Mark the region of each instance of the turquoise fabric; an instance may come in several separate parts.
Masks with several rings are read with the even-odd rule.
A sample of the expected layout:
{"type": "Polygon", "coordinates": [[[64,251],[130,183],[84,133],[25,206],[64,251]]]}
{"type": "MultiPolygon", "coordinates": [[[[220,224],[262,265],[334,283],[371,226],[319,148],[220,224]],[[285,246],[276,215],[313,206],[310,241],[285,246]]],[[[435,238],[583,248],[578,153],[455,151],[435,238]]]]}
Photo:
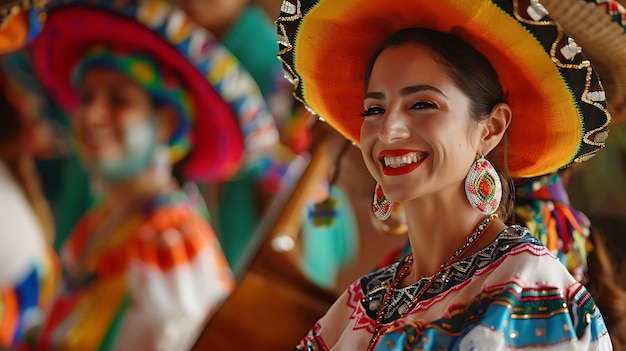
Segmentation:
{"type": "Polygon", "coordinates": [[[217,216],[218,220],[218,236],[224,253],[228,262],[231,267],[237,267],[240,262],[245,259],[244,254],[249,243],[257,228],[260,214],[257,204],[256,191],[256,175],[252,172],[246,172],[235,179],[224,184],[221,201],[219,205],[217,216]]]}
{"type": "Polygon", "coordinates": [[[349,199],[335,187],[331,187],[331,197],[338,201],[331,226],[314,226],[310,219],[307,211],[304,215],[302,230],[303,252],[302,268],[306,275],[319,286],[327,288],[334,288],[339,271],[354,258],[358,250],[359,242],[357,221],[349,199]]]}
{"type": "MultiPolygon", "coordinates": [[[[74,149],[64,161],[62,172],[61,182],[57,186],[59,190],[55,198],[50,199],[55,221],[55,228],[56,232],[54,246],[55,250],[59,251],[75,225],[82,216],[89,209],[93,203],[93,198],[89,189],[90,183],[88,174],[82,166],[78,155],[74,149]]],[[[45,177],[46,173],[41,176],[45,177]]]]}
{"type": "Polygon", "coordinates": [[[262,8],[255,4],[250,4],[244,11],[233,25],[227,34],[223,38],[222,43],[227,49],[231,51],[258,84],[264,97],[267,98],[273,91],[276,87],[277,78],[282,79],[282,67],[276,56],[277,56],[278,46],[276,42],[276,27],[272,20],[267,16],[262,8]]]}

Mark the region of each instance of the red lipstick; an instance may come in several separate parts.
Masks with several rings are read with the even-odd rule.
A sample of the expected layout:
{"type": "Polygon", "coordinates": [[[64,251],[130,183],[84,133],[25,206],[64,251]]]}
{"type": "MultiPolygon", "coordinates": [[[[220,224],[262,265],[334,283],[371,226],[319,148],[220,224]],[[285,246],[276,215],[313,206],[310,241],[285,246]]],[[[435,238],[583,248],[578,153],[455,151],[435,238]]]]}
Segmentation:
{"type": "Polygon", "coordinates": [[[426,153],[417,150],[399,149],[393,150],[385,150],[380,152],[378,158],[382,165],[382,170],[385,175],[395,176],[396,175],[402,175],[411,172],[419,167],[422,163],[427,157],[427,155],[422,159],[418,162],[395,168],[390,167],[385,165],[384,157],[394,157],[407,155],[411,153],[425,154],[426,153]]]}

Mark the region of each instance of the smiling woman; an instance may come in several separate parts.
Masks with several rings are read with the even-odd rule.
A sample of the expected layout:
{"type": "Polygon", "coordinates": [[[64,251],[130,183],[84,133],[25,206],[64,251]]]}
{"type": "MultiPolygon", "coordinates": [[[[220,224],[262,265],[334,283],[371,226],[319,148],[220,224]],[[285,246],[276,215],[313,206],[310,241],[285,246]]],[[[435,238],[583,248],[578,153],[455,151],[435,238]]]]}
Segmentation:
{"type": "Polygon", "coordinates": [[[383,220],[392,210],[394,202],[400,202],[406,214],[410,252],[395,263],[355,280],[295,348],[299,350],[349,349],[354,350],[498,350],[521,349],[564,350],[611,350],[611,342],[599,310],[585,287],[524,227],[506,224],[513,210],[508,179],[541,175],[590,158],[604,146],[610,117],[598,77],[574,40],[566,35],[536,0],[425,1],[346,0],[339,5],[329,0],[284,0],[278,22],[280,57],[297,97],[332,126],[359,145],[369,173],[377,182],[373,203],[375,214],[383,220]]]}
{"type": "MultiPolygon", "coordinates": [[[[170,105],[158,105],[146,90],[126,75],[114,69],[105,67],[81,68],[82,81],[78,83],[80,87],[80,106],[72,120],[76,134],[81,146],[83,161],[87,168],[109,181],[121,181],[137,175],[149,168],[154,154],[161,151],[173,136],[178,126],[176,110],[170,105]]],[[[140,66],[144,63],[140,58],[135,58],[134,65],[140,66]]],[[[175,91],[185,98],[180,88],[175,91]]],[[[129,56],[125,56],[126,61],[134,60],[129,56]]],[[[146,184],[144,180],[138,184],[146,184]]]]}

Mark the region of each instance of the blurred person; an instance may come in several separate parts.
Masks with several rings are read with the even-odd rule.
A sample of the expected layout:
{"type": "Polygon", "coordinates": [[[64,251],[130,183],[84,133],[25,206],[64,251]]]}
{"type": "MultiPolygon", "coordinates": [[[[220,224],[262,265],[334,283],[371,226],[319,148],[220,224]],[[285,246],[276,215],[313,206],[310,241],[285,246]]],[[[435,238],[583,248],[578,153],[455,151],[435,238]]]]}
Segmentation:
{"type": "Polygon", "coordinates": [[[3,90],[0,94],[0,199],[0,307],[0,349],[13,347],[20,343],[28,331],[39,326],[48,307],[57,285],[59,274],[56,256],[52,248],[54,230],[51,212],[41,190],[38,176],[33,165],[32,155],[28,151],[23,123],[3,90]]]}
{"type": "MultiPolygon", "coordinates": [[[[40,185],[40,180],[33,164],[32,155],[28,147],[28,129],[7,94],[8,86],[2,74],[0,81],[0,192],[2,200],[0,204],[0,282],[0,349],[11,349],[21,342],[26,332],[39,326],[54,292],[59,272],[55,253],[51,247],[54,236],[54,222],[40,185]]],[[[42,11],[46,1],[5,2],[0,2],[0,55],[22,48],[38,34],[45,16],[42,11]]]]}
{"type": "Polygon", "coordinates": [[[190,347],[203,324],[218,308],[234,287],[234,278],[208,219],[209,214],[191,181],[220,181],[247,167],[242,158],[243,153],[262,154],[271,144],[272,138],[261,137],[272,130],[273,121],[262,100],[253,98],[256,85],[231,56],[205,31],[197,27],[180,11],[161,1],[142,1],[123,3],[78,1],[52,3],[45,28],[32,45],[36,71],[50,95],[68,112],[83,164],[89,172],[97,201],[78,223],[62,249],[61,258],[65,274],[64,290],[56,300],[42,331],[33,337],[32,349],[59,349],[178,350],[190,347]]]}

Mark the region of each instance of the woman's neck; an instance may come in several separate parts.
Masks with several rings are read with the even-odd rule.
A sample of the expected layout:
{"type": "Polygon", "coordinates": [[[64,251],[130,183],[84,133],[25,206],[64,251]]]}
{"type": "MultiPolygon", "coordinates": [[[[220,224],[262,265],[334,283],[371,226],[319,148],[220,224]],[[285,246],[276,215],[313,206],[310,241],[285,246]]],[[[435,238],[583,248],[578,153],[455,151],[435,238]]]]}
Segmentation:
{"type": "MultiPolygon", "coordinates": [[[[441,265],[453,255],[457,249],[466,243],[468,236],[474,232],[476,228],[487,216],[480,213],[473,209],[463,193],[463,197],[455,196],[422,199],[417,199],[403,204],[406,212],[408,229],[413,256],[413,265],[410,272],[403,281],[403,285],[413,284],[421,278],[435,273],[439,270],[441,265]]],[[[503,222],[496,218],[490,224],[478,237],[475,241],[460,254],[451,261],[454,262],[473,254],[493,241],[502,230],[506,227],[503,222]]]]}
{"type": "Polygon", "coordinates": [[[142,201],[151,198],[175,188],[174,183],[171,176],[166,176],[159,174],[154,170],[147,170],[131,178],[118,181],[108,181],[103,183],[103,194],[106,199],[108,208],[119,208],[124,207],[131,202],[142,201]]]}

